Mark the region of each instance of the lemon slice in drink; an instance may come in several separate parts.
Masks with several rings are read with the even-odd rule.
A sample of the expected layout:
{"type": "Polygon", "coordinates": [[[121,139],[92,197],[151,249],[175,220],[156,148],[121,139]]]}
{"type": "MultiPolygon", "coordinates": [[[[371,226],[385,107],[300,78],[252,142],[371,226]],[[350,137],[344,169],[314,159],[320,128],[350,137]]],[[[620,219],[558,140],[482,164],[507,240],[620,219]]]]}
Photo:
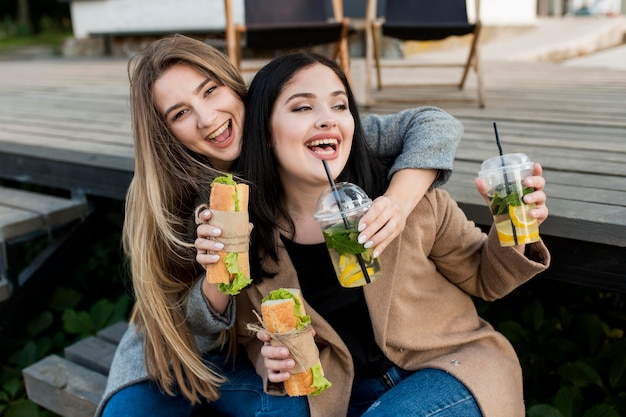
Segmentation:
{"type": "Polygon", "coordinates": [[[496,223],[496,229],[499,239],[502,244],[506,246],[513,245],[515,241],[510,221],[508,220],[496,223]]]}
{"type": "Polygon", "coordinates": [[[509,215],[513,224],[517,227],[524,228],[528,227],[536,223],[536,219],[530,217],[529,212],[533,207],[534,209],[534,204],[530,205],[515,206],[509,205],[509,215]]]}
{"type": "Polygon", "coordinates": [[[360,272],[360,268],[357,262],[356,256],[350,254],[340,255],[340,261],[339,263],[341,271],[340,276],[339,274],[338,279],[343,286],[348,278],[360,272]]]}

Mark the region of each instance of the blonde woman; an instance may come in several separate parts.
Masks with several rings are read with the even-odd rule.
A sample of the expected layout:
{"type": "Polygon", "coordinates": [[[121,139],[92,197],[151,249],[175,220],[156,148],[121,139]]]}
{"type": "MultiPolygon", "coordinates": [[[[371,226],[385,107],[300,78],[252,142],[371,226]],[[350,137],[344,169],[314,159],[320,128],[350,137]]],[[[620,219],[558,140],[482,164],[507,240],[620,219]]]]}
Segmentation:
{"type": "MultiPolygon", "coordinates": [[[[235,305],[233,298],[222,293],[204,279],[202,264],[217,262],[220,244],[211,239],[219,235],[220,229],[210,228],[204,236],[210,240],[205,252],[197,252],[193,245],[196,235],[193,212],[197,204],[207,201],[210,181],[232,168],[243,147],[244,101],[247,89],[244,81],[225,55],[202,42],[178,34],[155,42],[129,61],[130,101],[135,148],[135,173],[127,195],[123,238],[124,248],[129,260],[136,301],[128,329],[117,350],[109,376],[106,391],[96,414],[106,416],[188,416],[205,403],[219,399],[220,389],[257,376],[244,354],[237,358],[236,369],[225,365],[229,329],[234,325],[235,305]]],[[[363,125],[373,148],[390,163],[388,173],[394,177],[386,193],[376,200],[371,211],[363,220],[361,238],[379,254],[403,229],[406,216],[429,188],[444,183],[450,174],[455,151],[462,133],[462,125],[450,115],[435,107],[423,107],[384,117],[371,116],[364,119],[363,125]]],[[[282,415],[300,415],[300,409],[283,409],[281,397],[266,397],[261,390],[243,403],[245,409],[235,415],[255,415],[272,410],[282,410],[282,415]]]]}

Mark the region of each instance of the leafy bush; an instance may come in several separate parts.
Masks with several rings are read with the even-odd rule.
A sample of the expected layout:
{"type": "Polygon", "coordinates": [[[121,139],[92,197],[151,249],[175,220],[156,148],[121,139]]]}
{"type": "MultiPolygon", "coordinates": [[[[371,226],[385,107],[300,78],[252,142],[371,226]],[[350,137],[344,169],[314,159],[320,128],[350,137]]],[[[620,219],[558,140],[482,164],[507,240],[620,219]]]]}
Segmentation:
{"type": "Polygon", "coordinates": [[[481,313],[488,320],[513,343],[523,368],[528,417],[613,417],[626,416],[626,340],[623,335],[626,324],[626,305],[623,294],[553,281],[538,277],[505,298],[494,303],[477,302],[481,313]]]}

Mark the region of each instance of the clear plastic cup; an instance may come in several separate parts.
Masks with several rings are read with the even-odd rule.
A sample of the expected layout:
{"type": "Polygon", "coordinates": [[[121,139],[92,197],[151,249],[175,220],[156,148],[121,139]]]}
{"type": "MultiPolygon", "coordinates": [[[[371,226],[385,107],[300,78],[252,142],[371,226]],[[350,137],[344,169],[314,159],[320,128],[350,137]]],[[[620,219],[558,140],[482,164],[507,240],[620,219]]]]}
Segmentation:
{"type": "Polygon", "coordinates": [[[315,217],[320,225],[338,280],[343,287],[356,287],[365,285],[378,279],[381,274],[381,268],[379,259],[372,256],[373,252],[372,248],[366,249],[358,241],[358,222],[371,206],[372,201],[362,189],[354,184],[344,182],[336,184],[336,194],[330,187],[322,193],[318,199],[315,217]],[[341,211],[338,204],[337,198],[341,203],[341,211]]]}
{"type": "Polygon", "coordinates": [[[522,199],[523,195],[533,192],[534,188],[523,186],[523,180],[532,174],[534,163],[529,160],[528,156],[522,153],[515,153],[495,157],[485,160],[482,164],[478,176],[485,182],[490,203],[490,207],[501,246],[511,246],[535,242],[540,240],[537,221],[529,216],[529,210],[534,208],[536,204],[525,204],[522,199]]]}

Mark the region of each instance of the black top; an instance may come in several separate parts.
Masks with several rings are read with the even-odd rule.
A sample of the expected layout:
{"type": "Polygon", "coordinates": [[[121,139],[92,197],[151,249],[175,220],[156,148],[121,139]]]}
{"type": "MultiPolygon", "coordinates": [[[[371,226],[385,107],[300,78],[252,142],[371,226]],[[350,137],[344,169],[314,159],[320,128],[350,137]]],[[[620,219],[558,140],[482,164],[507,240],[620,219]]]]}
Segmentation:
{"type": "Polygon", "coordinates": [[[307,301],[336,331],[347,346],[353,358],[356,378],[363,378],[379,376],[386,372],[393,364],[384,355],[376,343],[374,337],[371,322],[362,287],[350,288],[345,288],[340,285],[333,268],[329,253],[324,243],[308,245],[296,243],[283,236],[281,236],[298,276],[303,296],[307,301]]]}

